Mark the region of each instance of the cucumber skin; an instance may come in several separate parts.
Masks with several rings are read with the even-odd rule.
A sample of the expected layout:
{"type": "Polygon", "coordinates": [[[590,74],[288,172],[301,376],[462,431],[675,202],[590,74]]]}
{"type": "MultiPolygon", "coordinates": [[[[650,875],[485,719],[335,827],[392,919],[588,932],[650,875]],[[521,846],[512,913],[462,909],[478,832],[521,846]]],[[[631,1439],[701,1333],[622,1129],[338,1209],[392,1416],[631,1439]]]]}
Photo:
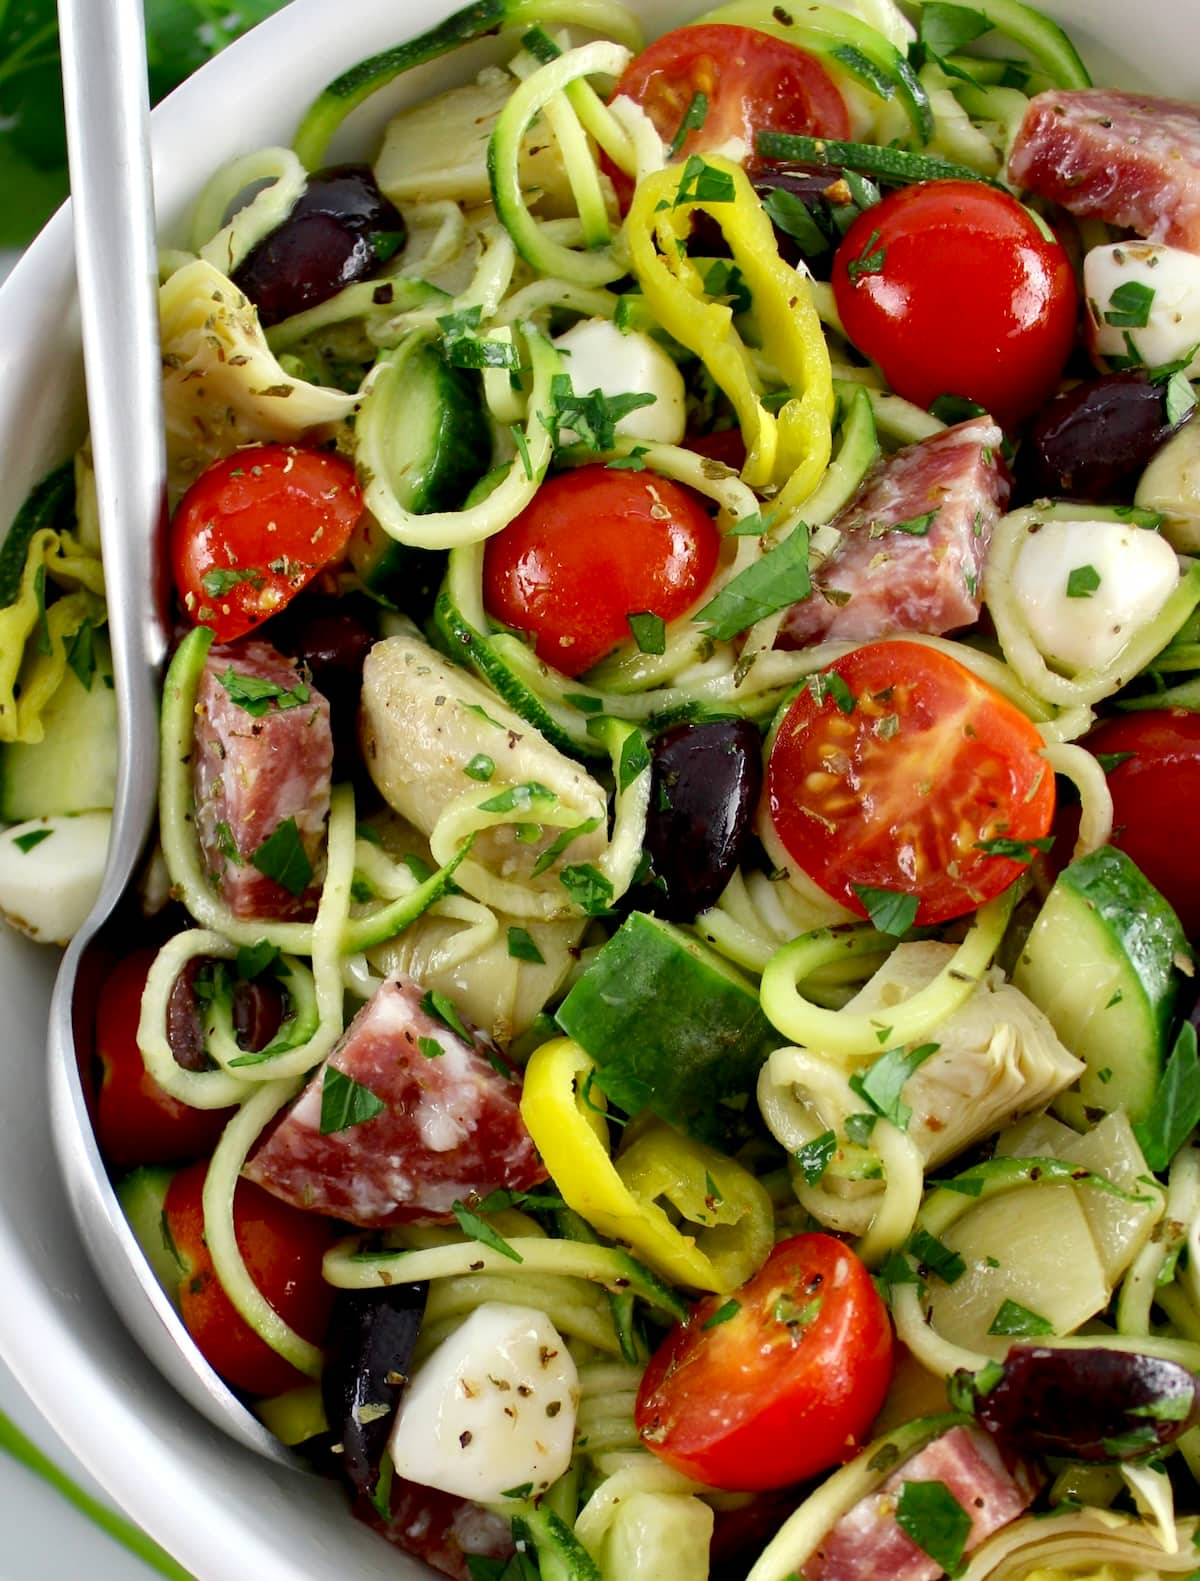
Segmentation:
{"type": "Polygon", "coordinates": [[[113,807],[117,769],[117,715],[115,694],[104,678],[112,675],[111,650],[103,630],[95,632],[96,671],[87,690],[69,668],[43,711],[44,737],[40,743],[0,742],[0,821],[22,822],[32,817],[66,815],[113,807]]]}
{"type": "Polygon", "coordinates": [[[722,1141],[738,1126],[739,1114],[727,1101],[753,1094],[762,1063],[784,1040],[762,1013],[754,986],[697,939],[673,925],[641,912],[632,912],[573,987],[556,1014],[557,1023],[598,1063],[598,1083],[612,1100],[632,1115],[646,1108],[706,1141],[722,1141]]]}
{"type": "Polygon", "coordinates": [[[1183,980],[1177,960],[1191,958],[1192,951],[1174,910],[1124,853],[1112,846],[1104,846],[1069,865],[1060,876],[1058,882],[1075,893],[1096,914],[1108,930],[1119,935],[1130,964],[1142,986],[1164,1049],[1172,1023],[1183,980]]]}
{"type": "Polygon", "coordinates": [[[166,1166],[142,1166],[124,1177],[116,1187],[116,1195],[128,1222],[157,1280],[174,1305],[178,1306],[178,1286],[186,1271],[168,1242],[165,1230],[165,1199],[176,1169],[166,1166]]]}

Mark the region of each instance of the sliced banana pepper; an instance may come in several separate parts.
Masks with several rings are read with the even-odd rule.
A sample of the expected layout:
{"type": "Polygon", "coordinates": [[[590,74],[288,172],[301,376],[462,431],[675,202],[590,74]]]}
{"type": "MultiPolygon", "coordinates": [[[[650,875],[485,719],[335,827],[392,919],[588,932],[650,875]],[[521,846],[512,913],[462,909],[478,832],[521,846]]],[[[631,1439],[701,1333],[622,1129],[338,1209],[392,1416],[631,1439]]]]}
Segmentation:
{"type": "Polygon", "coordinates": [[[828,350],[807,278],[780,258],[772,227],[740,165],[716,156],[706,156],[698,169],[695,161],[673,165],[648,176],[638,184],[626,224],[626,237],[632,263],[648,304],[664,330],[700,357],[735,408],[748,451],[742,478],[753,488],[782,488],[784,510],[798,506],[814,489],[830,460],[834,395],[828,350]],[[702,277],[685,251],[694,213],[706,213],[721,229],[751,295],[764,344],[793,394],[776,416],[766,410],[746,346],[733,328],[731,306],[707,298],[702,277]]]}
{"type": "Polygon", "coordinates": [[[730,1158],[679,1133],[658,1118],[647,1119],[615,1164],[609,1155],[602,1093],[587,1082],[597,1066],[576,1042],[561,1037],[539,1047],[526,1069],[521,1108],[523,1118],[565,1202],[603,1235],[627,1246],[662,1278],[693,1288],[725,1294],[743,1284],[764,1262],[774,1243],[773,1209],[767,1192],[752,1175],[730,1158]],[[658,1202],[663,1198],[696,1233],[684,1233],[658,1202]]]}

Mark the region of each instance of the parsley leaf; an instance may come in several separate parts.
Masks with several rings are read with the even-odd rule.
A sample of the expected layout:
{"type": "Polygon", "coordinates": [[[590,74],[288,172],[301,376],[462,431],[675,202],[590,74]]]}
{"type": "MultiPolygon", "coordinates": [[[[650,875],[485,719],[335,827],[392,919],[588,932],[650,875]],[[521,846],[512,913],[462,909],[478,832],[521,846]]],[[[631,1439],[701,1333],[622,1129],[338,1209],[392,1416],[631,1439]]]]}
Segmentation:
{"type": "Polygon", "coordinates": [[[1195,1027],[1188,1021],[1181,1027],[1147,1115],[1133,1127],[1149,1168],[1161,1173],[1165,1170],[1200,1120],[1200,1063],[1197,1058],[1197,1036],[1195,1027]]]}
{"type": "Polygon", "coordinates": [[[1066,585],[1066,597],[1071,598],[1089,598],[1101,586],[1101,577],[1093,565],[1086,564],[1074,568],[1069,572],[1066,585]]]}
{"type": "Polygon", "coordinates": [[[514,811],[524,811],[529,809],[535,800],[558,800],[554,792],[538,782],[529,782],[509,787],[481,803],[478,810],[487,813],[505,814],[514,811]]]}
{"type": "Polygon", "coordinates": [[[487,782],[493,778],[496,766],[493,758],[486,754],[476,753],[464,767],[463,772],[469,777],[478,781],[487,782]]]}
{"type": "Polygon", "coordinates": [[[846,267],[848,276],[852,285],[865,275],[872,275],[882,272],[886,259],[886,249],[881,242],[881,233],[877,230],[872,230],[858,257],[848,261],[846,267]]]}
{"type": "Polygon", "coordinates": [[[866,1071],[849,1077],[850,1088],[879,1114],[902,1130],[906,1130],[912,1116],[911,1107],[902,1101],[902,1090],[910,1077],[941,1045],[926,1042],[906,1054],[903,1048],[889,1050],[872,1063],[866,1071]]]}
{"type": "Polygon", "coordinates": [[[515,1262],[520,1263],[524,1261],[523,1257],[489,1225],[460,1200],[455,1200],[451,1206],[451,1210],[460,1227],[469,1238],[475,1240],[515,1262]]]}
{"type": "Polygon", "coordinates": [[[1004,857],[1023,862],[1031,862],[1038,853],[1048,852],[1053,846],[1055,836],[1045,836],[1024,840],[1002,837],[976,842],[975,849],[992,856],[1004,857]]]}
{"type": "Polygon", "coordinates": [[[919,41],[933,54],[940,57],[956,53],[991,29],[992,24],[984,14],[969,8],[936,0],[929,0],[921,9],[919,41]]]}
{"type": "Polygon", "coordinates": [[[1168,379],[1165,395],[1165,408],[1168,423],[1173,427],[1177,426],[1190,414],[1197,404],[1197,396],[1194,388],[1183,370],[1175,370],[1168,379]]]}
{"type": "Polygon", "coordinates": [[[473,1046],[474,1039],[464,1023],[455,1006],[451,1000],[436,990],[428,990],[422,998],[419,1007],[425,1014],[438,1021],[455,1033],[466,1043],[473,1046]]]}
{"type": "Polygon", "coordinates": [[[693,94],[675,136],[670,145],[668,152],[669,158],[673,159],[678,155],[689,132],[693,130],[699,131],[703,128],[709,107],[708,95],[701,90],[693,94]]]}
{"type": "Polygon", "coordinates": [[[522,463],[527,481],[534,481],[535,474],[527,439],[523,430],[518,426],[513,424],[509,431],[522,463]]]}
{"type": "Polygon", "coordinates": [[[643,458],[648,453],[646,446],[635,446],[627,455],[616,457],[605,464],[608,470],[629,470],[639,472],[646,470],[646,464],[643,458]]]}
{"type": "Polygon", "coordinates": [[[333,1066],[328,1064],[325,1069],[322,1085],[320,1124],[320,1135],[328,1135],[342,1131],[371,1120],[386,1108],[385,1102],[369,1089],[333,1066]]]}
{"type": "Polygon", "coordinates": [[[875,1112],[848,1115],[843,1125],[847,1140],[854,1145],[865,1148],[870,1145],[870,1138],[879,1117],[875,1112]]]}
{"type": "Polygon", "coordinates": [[[544,964],[544,956],[536,943],[527,930],[517,926],[509,926],[507,933],[507,952],[510,958],[537,964],[544,964]]]}
{"type": "Polygon", "coordinates": [[[705,1330],[711,1329],[732,1319],[741,1310],[741,1303],[735,1299],[731,1298],[709,1316],[700,1327],[705,1330]]]}
{"type": "Polygon", "coordinates": [[[652,655],[661,655],[665,653],[666,643],[664,618],[652,612],[635,612],[627,614],[626,620],[640,652],[652,655]]]}
{"type": "Polygon", "coordinates": [[[1153,288],[1136,281],[1126,281],[1111,292],[1108,309],[1103,314],[1104,322],[1110,326],[1134,328],[1146,327],[1156,292],[1153,288]]]}
{"type": "Polygon", "coordinates": [[[807,205],[795,194],[783,188],[773,188],[763,203],[763,208],[777,229],[798,242],[802,253],[811,257],[829,250],[829,241],[807,205]]]}
{"type": "Polygon", "coordinates": [[[577,864],[563,869],[559,877],[572,902],[588,916],[606,915],[610,909],[614,894],[613,885],[605,875],[589,864],[577,864]]]}
{"type": "Polygon", "coordinates": [[[599,817],[594,817],[561,832],[538,858],[531,872],[531,877],[537,877],[546,872],[576,839],[591,832],[599,826],[600,821],[599,817]]]}
{"type": "Polygon", "coordinates": [[[831,698],[840,712],[847,715],[852,714],[856,706],[856,699],[848,684],[842,676],[835,671],[816,672],[808,677],[805,686],[813,698],[820,704],[831,698]]]}
{"type": "Polygon", "coordinates": [[[966,1264],[961,1256],[949,1248],[924,1229],[917,1229],[911,1235],[907,1249],[917,1261],[921,1268],[935,1274],[948,1284],[956,1282],[966,1270],[966,1264]]]}
{"type": "Polygon", "coordinates": [[[913,925],[919,905],[917,896],[892,891],[887,889],[852,884],[852,889],[865,908],[872,924],[880,932],[895,936],[901,936],[913,925]]]}
{"type": "Polygon", "coordinates": [[[90,691],[96,670],[94,631],[93,622],[89,619],[85,619],[72,636],[66,649],[66,662],[85,690],[90,691]]]}
{"type": "Polygon", "coordinates": [[[40,828],[12,837],[12,842],[22,854],[27,854],[50,837],[55,831],[49,828],[40,828]]]}
{"type": "Polygon", "coordinates": [[[988,1332],[992,1336],[1033,1337],[1049,1335],[1055,1332],[1054,1326],[1048,1319],[1010,1299],[1005,1299],[997,1311],[988,1332]]]}
{"type": "Polygon", "coordinates": [[[685,164],[673,206],[677,208],[690,203],[702,204],[732,202],[735,196],[734,178],[727,172],[709,165],[699,155],[691,155],[685,164]]]}
{"type": "Polygon", "coordinates": [[[610,451],[615,445],[617,424],[632,411],[654,403],[658,397],[648,392],[622,393],[608,398],[599,387],[585,394],[575,393],[569,374],[555,374],[551,381],[551,413],[541,415],[541,420],[556,446],[562,444],[564,431],[569,432],[579,444],[598,452],[610,451]]]}
{"type": "Polygon", "coordinates": [[[697,614],[696,619],[706,624],[710,636],[717,640],[728,640],[758,621],[809,596],[812,587],[809,569],[809,535],[807,525],[801,521],[784,540],[734,578],[697,614]]]}
{"type": "Polygon", "coordinates": [[[902,1484],[895,1511],[896,1522],[910,1539],[951,1577],[958,1573],[972,1525],[971,1517],[943,1482],[937,1481],[907,1481],[902,1484]]]}
{"type": "Polygon", "coordinates": [[[828,1130],[794,1151],[793,1156],[809,1186],[815,1186],[824,1174],[837,1148],[836,1133],[832,1130],[828,1130]]]}
{"type": "Polygon", "coordinates": [[[224,674],[219,677],[220,683],[234,704],[255,718],[264,717],[269,711],[273,702],[279,710],[294,708],[308,701],[311,695],[309,687],[299,680],[292,689],[287,689],[274,682],[255,676],[240,674],[230,665],[224,674]]]}
{"type": "Polygon", "coordinates": [[[650,766],[650,754],[644,737],[640,731],[635,731],[626,738],[621,748],[617,772],[617,785],[619,794],[623,794],[640,774],[650,766]]]}
{"type": "Polygon", "coordinates": [[[205,573],[201,579],[201,587],[208,597],[215,600],[223,597],[239,585],[246,584],[257,590],[265,587],[265,576],[260,568],[228,568],[216,567],[205,573]]]}
{"type": "Polygon", "coordinates": [[[280,885],[295,898],[305,893],[313,877],[313,868],[303,845],[294,815],[283,821],[250,857],[251,864],[264,875],[280,885]]]}

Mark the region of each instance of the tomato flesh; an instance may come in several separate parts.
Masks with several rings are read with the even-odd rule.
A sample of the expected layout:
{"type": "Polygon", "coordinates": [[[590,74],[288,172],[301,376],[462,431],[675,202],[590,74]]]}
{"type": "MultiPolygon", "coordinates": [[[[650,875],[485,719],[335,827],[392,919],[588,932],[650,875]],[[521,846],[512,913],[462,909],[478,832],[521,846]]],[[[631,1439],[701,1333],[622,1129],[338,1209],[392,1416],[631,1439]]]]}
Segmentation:
{"type": "Polygon", "coordinates": [[[1120,755],[1122,760],[1108,767],[1107,780],[1113,799],[1113,830],[1111,842],[1129,856],[1175,910],[1189,938],[1200,939],[1200,849],[1194,840],[1179,837],[1183,810],[1200,802],[1200,715],[1178,710],[1149,710],[1107,720],[1093,729],[1081,744],[1099,756],[1120,755]]]}
{"type": "Polygon", "coordinates": [[[137,1041],[143,989],[156,950],[142,949],[117,962],[105,976],[99,991],[95,1023],[95,1053],[100,1069],[95,1118],[98,1143],[106,1162],[115,1169],[183,1162],[211,1154],[233,1110],[197,1110],[170,1096],[147,1071],[137,1041]]]}
{"type": "Polygon", "coordinates": [[[918,184],[898,190],[860,215],[844,237],[833,262],[832,283],[841,320],[854,346],[879,363],[892,389],[920,406],[928,406],[943,393],[966,397],[986,407],[1003,426],[1012,426],[1030,415],[1054,392],[1075,338],[1077,295],[1071,263],[1060,242],[1046,237],[1031,215],[1014,197],[980,183],[950,180],[918,184]]]}
{"type": "Polygon", "coordinates": [[[751,1491],[782,1487],[815,1475],[853,1456],[879,1410],[891,1380],[893,1341],[888,1312],[861,1260],[847,1247],[829,1234],[807,1234],[779,1243],[760,1271],[730,1299],[719,1295],[701,1300],[687,1321],[675,1327],[649,1361],[636,1401],[635,1420],[641,1440],[658,1456],[688,1477],[720,1488],[751,1491]]]}
{"type": "Polygon", "coordinates": [[[171,565],[178,597],[193,624],[211,626],[219,642],[233,641],[279,611],[324,568],[340,560],[364,506],[352,463],[335,454],[279,444],[252,446],[210,465],[190,487],[175,512],[170,533],[171,565]]]}
{"type": "Polygon", "coordinates": [[[708,100],[702,116],[691,111],[700,124],[689,129],[675,153],[681,160],[739,139],[753,152],[756,133],[767,130],[845,139],[850,131],[849,115],[838,89],[818,59],[806,51],[755,29],[726,24],[700,24],[680,28],[661,36],[631,62],[620,79],[615,94],[627,96],[643,108],[668,146],[676,139],[698,93],[708,100]]]}
{"type": "Polygon", "coordinates": [[[1054,812],[1054,778],[1040,754],[1042,739],[1030,719],[955,660],[923,644],[893,641],[863,645],[837,661],[795,698],[777,731],[768,764],[767,795],[773,825],[788,853],[821,888],[861,916],[867,911],[854,886],[917,896],[917,924],[933,924],[964,914],[1008,888],[1027,863],[1019,857],[979,849],[990,840],[1034,841],[1045,836],[1054,812]]]}
{"type": "Polygon", "coordinates": [[[648,612],[669,621],[685,613],[705,588],[715,569],[720,544],[719,531],[697,497],[681,486],[655,475],[590,465],[546,481],[525,511],[487,542],[484,563],[484,596],[489,615],[533,639],[538,656],[570,677],[580,675],[631,634],[628,615],[648,612]]]}
{"type": "MultiPolygon", "coordinates": [[[[251,1329],[237,1312],[218,1279],[204,1237],[202,1194],[208,1166],[203,1160],[175,1174],[165,1198],[164,1219],[182,1266],[177,1300],[186,1327],[212,1368],[229,1383],[256,1395],[278,1394],[307,1381],[251,1329]]],[[[337,1236],[332,1222],[282,1203],[249,1181],[240,1180],[235,1193],[234,1218],[238,1246],[252,1279],[277,1313],[303,1338],[320,1345],[328,1325],[335,1293],[322,1277],[322,1258],[337,1236]]]]}

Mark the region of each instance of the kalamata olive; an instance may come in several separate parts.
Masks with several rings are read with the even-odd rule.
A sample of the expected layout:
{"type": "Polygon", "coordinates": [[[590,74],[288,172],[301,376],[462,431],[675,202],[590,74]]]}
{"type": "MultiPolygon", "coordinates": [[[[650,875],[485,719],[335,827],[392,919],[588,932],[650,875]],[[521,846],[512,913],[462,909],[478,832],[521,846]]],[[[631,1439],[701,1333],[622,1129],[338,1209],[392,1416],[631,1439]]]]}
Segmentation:
{"type": "Polygon", "coordinates": [[[261,323],[266,328],[324,301],[346,286],[370,276],[377,267],[402,248],[406,239],[406,225],[398,210],[381,194],[368,165],[341,165],[314,173],[287,218],[250,251],[232,278],[257,307],[261,323]]]}
{"type": "Polygon", "coordinates": [[[328,1357],[321,1380],[324,1408],[335,1443],[342,1445],[338,1460],[352,1486],[368,1495],[375,1487],[392,1426],[407,1380],[412,1354],[424,1312],[428,1286],[423,1282],[399,1284],[372,1291],[339,1291],[334,1304],[327,1347],[328,1357]]]}
{"type": "MultiPolygon", "coordinates": [[[[168,1041],[177,1064],[187,1070],[200,1071],[208,1069],[211,1063],[206,1051],[201,996],[196,989],[201,973],[214,969],[218,963],[195,956],[187,962],[177,977],[168,1000],[167,1013],[168,1041]]],[[[284,995],[274,978],[264,975],[249,981],[236,980],[232,985],[232,1019],[238,1046],[248,1052],[259,1052],[271,1042],[282,1023],[285,1007],[284,995]]]]}
{"type": "Polygon", "coordinates": [[[314,596],[298,598],[270,623],[264,634],[286,655],[306,664],[314,685],[328,699],[335,752],[335,778],[349,777],[357,756],[356,723],[365,657],[376,639],[366,619],[365,601],[314,596]]]}
{"type": "Polygon", "coordinates": [[[1150,1455],[1177,1438],[1200,1418],[1200,1396],[1194,1374],[1181,1364],[1140,1353],[1097,1347],[1061,1348],[1029,1344],[1012,1347],[996,1378],[990,1367],[975,1375],[959,1373],[952,1382],[951,1397],[974,1394],[973,1410],[981,1425],[1016,1451],[1097,1462],[1134,1459],[1150,1455]]]}
{"type": "Polygon", "coordinates": [[[737,866],[749,834],[762,783],[762,742],[756,725],[744,719],[722,719],[671,726],[652,742],[652,779],[645,845],[658,887],[652,908],[668,920],[690,920],[717,901],[737,866]]]}
{"type": "Polygon", "coordinates": [[[1033,420],[1018,456],[1018,488],[1023,498],[1066,497],[1080,500],[1109,501],[1129,496],[1136,480],[1155,452],[1180,425],[1171,423],[1167,416],[1166,383],[1152,381],[1144,371],[1110,374],[1082,383],[1048,403],[1033,420]]]}

